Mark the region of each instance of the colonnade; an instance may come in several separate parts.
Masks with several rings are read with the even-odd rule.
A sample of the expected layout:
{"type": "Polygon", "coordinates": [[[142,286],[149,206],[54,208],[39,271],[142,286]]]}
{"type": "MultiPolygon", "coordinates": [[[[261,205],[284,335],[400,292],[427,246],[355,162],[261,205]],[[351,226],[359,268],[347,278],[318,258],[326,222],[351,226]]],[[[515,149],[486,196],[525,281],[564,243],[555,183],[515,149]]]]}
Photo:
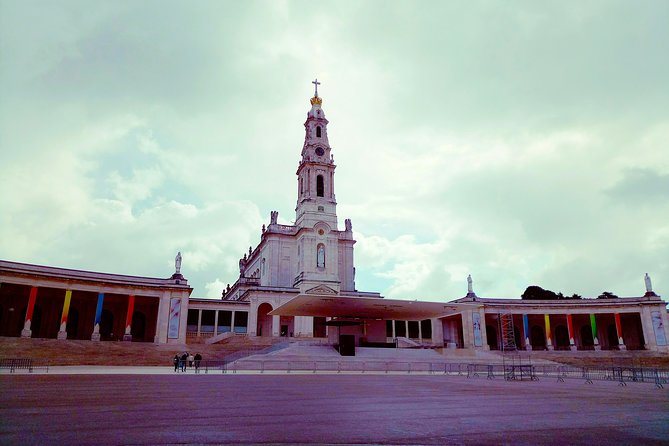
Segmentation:
{"type": "Polygon", "coordinates": [[[90,330],[90,340],[97,341],[109,339],[132,341],[135,334],[135,341],[154,341],[157,328],[157,320],[162,300],[156,297],[140,296],[141,302],[139,310],[136,304],[138,298],[133,294],[122,295],[117,293],[110,293],[79,290],[74,287],[64,289],[29,285],[3,283],[0,288],[3,292],[0,301],[0,320],[3,325],[2,334],[6,336],[17,336],[28,338],[36,336],[64,340],[69,338],[88,339],[88,334],[79,333],[79,327],[90,330]],[[17,323],[22,327],[19,334],[18,330],[17,323]],[[29,288],[26,302],[26,287],[29,288]],[[104,325],[104,333],[100,332],[104,325]]]}
{"type": "Polygon", "coordinates": [[[418,339],[419,343],[423,341],[423,339],[430,340],[432,339],[432,328],[430,320],[417,321],[401,320],[388,320],[390,327],[387,326],[387,337],[394,339],[398,337],[404,337],[414,339],[418,339]],[[410,324],[415,323],[418,329],[410,330],[410,324]],[[423,323],[425,322],[429,323],[429,329],[424,330],[423,323]],[[417,336],[411,336],[412,330],[415,334],[417,330],[417,336]],[[423,336],[425,330],[425,337],[423,336]]]}
{"type": "MultiPolygon", "coordinates": [[[[545,333],[545,345],[547,350],[554,350],[556,347],[556,334],[551,329],[551,315],[554,319],[565,318],[562,322],[566,324],[569,350],[574,351],[578,349],[576,340],[579,338],[582,347],[587,347],[588,342],[579,333],[578,338],[574,328],[573,315],[571,313],[560,315],[543,314],[543,322],[545,333]]],[[[592,342],[592,347],[596,350],[601,350],[600,341],[600,334],[598,330],[596,312],[587,314],[592,342]]],[[[521,343],[525,350],[532,350],[532,334],[530,330],[529,318],[528,314],[522,314],[523,342],[521,343]]],[[[626,346],[624,341],[620,313],[613,313],[616,331],[617,345],[619,350],[626,350],[626,346]]],[[[643,339],[639,344],[643,348],[643,339]]],[[[500,337],[505,334],[499,333],[500,337]]],[[[521,345],[516,346],[521,348],[521,345]]]]}
{"type": "Polygon", "coordinates": [[[667,334],[665,330],[667,317],[667,312],[647,307],[638,307],[634,310],[622,308],[618,311],[612,311],[525,313],[500,313],[484,312],[481,333],[476,333],[477,327],[472,325],[474,343],[478,337],[485,339],[481,344],[493,349],[501,348],[505,340],[512,336],[517,348],[526,350],[539,349],[554,350],[558,349],[575,351],[584,350],[616,349],[620,350],[635,349],[647,349],[654,350],[667,348],[667,334]],[[504,323],[504,318],[511,318],[513,324],[504,323]],[[514,332],[509,334],[511,328],[514,332]]]}
{"type": "MultiPolygon", "coordinates": [[[[221,327],[229,327],[229,331],[235,333],[246,333],[248,329],[248,311],[230,310],[221,310],[193,308],[188,310],[188,325],[187,332],[189,336],[195,336],[199,337],[210,334],[215,335],[226,332],[226,330],[221,330],[221,327]],[[203,312],[210,311],[214,313],[214,321],[212,330],[203,330],[203,312]],[[219,313],[226,312],[230,313],[230,325],[219,325],[220,318],[219,313]],[[191,322],[196,318],[197,322],[195,325],[191,322]]],[[[209,324],[205,324],[204,327],[209,327],[209,324]]]]}

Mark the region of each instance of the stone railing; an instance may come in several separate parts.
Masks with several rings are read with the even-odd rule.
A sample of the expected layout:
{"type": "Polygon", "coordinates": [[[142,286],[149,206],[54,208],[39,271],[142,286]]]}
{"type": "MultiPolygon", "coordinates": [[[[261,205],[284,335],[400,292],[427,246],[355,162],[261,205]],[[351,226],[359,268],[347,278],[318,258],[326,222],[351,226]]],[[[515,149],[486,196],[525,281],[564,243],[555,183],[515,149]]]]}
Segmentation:
{"type": "Polygon", "coordinates": [[[279,233],[287,234],[291,234],[291,235],[296,233],[296,228],[295,226],[287,225],[276,224],[272,224],[268,227],[266,232],[279,233]]]}

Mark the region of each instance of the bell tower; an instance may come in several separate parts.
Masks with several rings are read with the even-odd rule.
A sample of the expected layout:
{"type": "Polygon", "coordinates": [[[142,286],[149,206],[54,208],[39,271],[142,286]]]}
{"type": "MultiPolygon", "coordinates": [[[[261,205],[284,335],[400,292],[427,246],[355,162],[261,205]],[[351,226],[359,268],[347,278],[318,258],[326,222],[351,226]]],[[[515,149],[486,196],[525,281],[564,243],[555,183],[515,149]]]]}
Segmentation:
{"type": "Polygon", "coordinates": [[[335,166],[328,139],[327,129],[328,121],[322,108],[322,98],[318,96],[318,87],[321,83],[316,80],[312,82],[315,86],[315,94],[310,100],[311,106],[304,124],[305,128],[305,138],[297,171],[298,181],[298,196],[296,210],[296,227],[312,227],[320,222],[326,223],[332,231],[337,229],[336,200],[334,190],[334,176],[335,166]]]}

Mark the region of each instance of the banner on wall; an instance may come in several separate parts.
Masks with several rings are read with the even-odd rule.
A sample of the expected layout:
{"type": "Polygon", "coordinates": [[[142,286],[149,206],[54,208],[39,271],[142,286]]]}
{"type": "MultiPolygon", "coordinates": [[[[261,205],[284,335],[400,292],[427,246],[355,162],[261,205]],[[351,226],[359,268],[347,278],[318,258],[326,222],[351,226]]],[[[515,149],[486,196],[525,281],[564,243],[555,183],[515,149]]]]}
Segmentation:
{"type": "Polygon", "coordinates": [[[472,314],[473,321],[474,341],[474,346],[478,347],[482,346],[481,327],[481,322],[480,313],[476,312],[472,314]]]}
{"type": "Polygon", "coordinates": [[[181,298],[172,298],[170,301],[170,308],[168,328],[168,338],[173,339],[178,339],[179,337],[180,320],[181,306],[181,298]]]}
{"type": "Polygon", "coordinates": [[[656,340],[656,345],[661,346],[667,346],[667,341],[662,320],[661,313],[658,311],[651,311],[651,318],[654,332],[656,340]]]}

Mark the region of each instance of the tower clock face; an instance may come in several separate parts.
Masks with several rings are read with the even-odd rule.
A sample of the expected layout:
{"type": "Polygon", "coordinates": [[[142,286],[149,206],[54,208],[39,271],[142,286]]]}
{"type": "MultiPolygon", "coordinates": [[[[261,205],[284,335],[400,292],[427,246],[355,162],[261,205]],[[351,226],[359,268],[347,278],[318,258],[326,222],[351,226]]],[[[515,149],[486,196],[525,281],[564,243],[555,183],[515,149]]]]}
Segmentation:
{"type": "Polygon", "coordinates": [[[319,156],[323,156],[324,152],[324,149],[322,147],[318,147],[315,149],[315,153],[319,156]]]}

